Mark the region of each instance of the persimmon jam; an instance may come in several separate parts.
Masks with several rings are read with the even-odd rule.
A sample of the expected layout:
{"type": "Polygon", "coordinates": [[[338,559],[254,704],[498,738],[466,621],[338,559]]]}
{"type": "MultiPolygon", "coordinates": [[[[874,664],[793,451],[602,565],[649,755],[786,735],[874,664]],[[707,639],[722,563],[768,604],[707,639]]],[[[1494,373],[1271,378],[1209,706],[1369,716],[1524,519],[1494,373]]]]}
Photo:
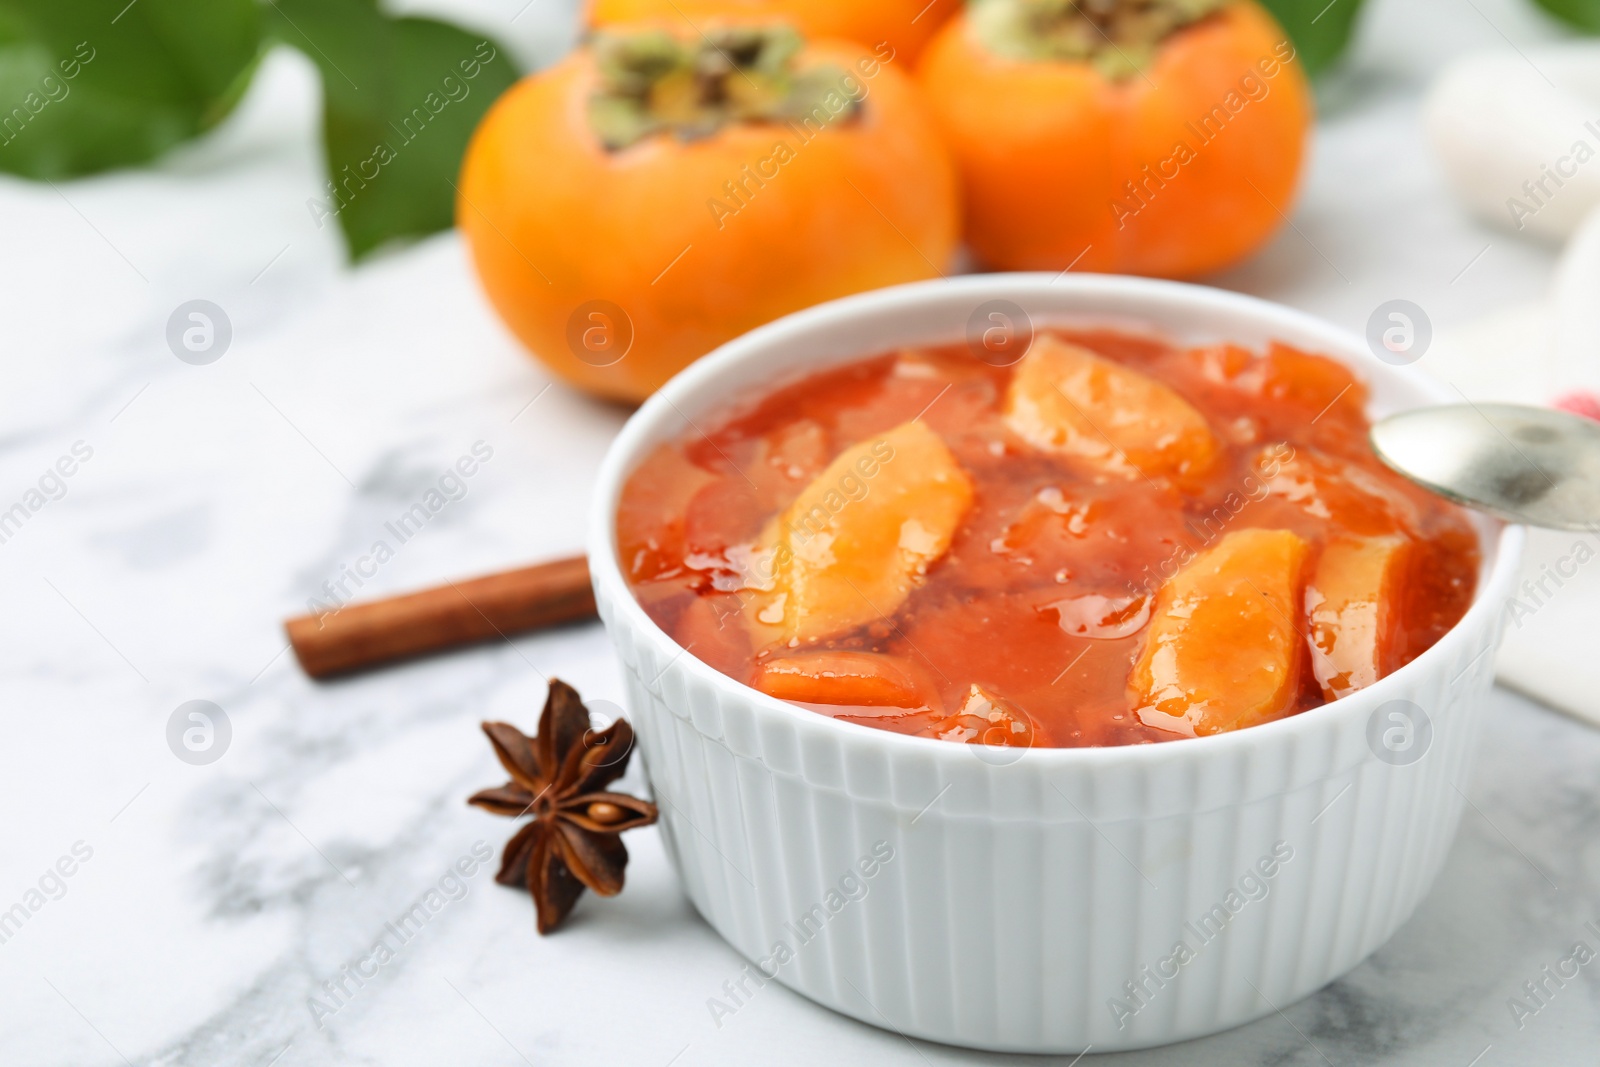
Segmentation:
{"type": "Polygon", "coordinates": [[[689,653],[739,682],[837,719],[950,742],[1063,747],[1143,743],[1224,732],[1298,713],[1361,689],[1420,655],[1469,608],[1479,567],[1479,543],[1465,513],[1385,469],[1367,444],[1366,387],[1340,362],[1274,342],[1261,354],[1230,344],[1186,348],[1130,332],[1041,331],[1019,362],[994,367],[963,345],[904,349],[819,371],[705,419],[649,455],[625,483],[616,521],[621,564],[643,609],[689,653]]]}

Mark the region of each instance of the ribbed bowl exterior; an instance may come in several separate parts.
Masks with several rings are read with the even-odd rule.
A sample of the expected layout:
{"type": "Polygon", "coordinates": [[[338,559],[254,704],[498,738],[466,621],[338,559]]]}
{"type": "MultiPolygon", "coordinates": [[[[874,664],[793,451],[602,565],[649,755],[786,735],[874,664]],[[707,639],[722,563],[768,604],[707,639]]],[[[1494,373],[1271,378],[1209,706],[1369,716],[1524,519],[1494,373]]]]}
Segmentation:
{"type": "MultiPolygon", "coordinates": [[[[1139,1048],[1212,1033],[1279,1010],[1344,973],[1381,945],[1412,914],[1440,869],[1460,816],[1522,531],[1484,522],[1485,562],[1475,607],[1436,647],[1373,687],[1320,709],[1229,735],[1155,745],[1099,749],[1000,750],[911,738],[810,714],[736,683],[687,654],[649,620],[630,594],[615,561],[613,514],[621,482],[654,443],[676,435],[683,421],[730,398],[728,381],[759,382],[816,359],[872,354],[898,329],[906,343],[962,336],[948,328],[984,299],[1009,299],[1039,318],[1130,317],[1182,338],[1184,322],[1212,313],[1208,329],[1249,344],[1269,335],[1358,362],[1365,348],[1332,328],[1270,304],[1190,286],[1125,278],[995,275],[902,287],[826,305],[746,335],[688,371],[636,415],[609,456],[597,495],[590,555],[600,613],[626,672],[631,711],[669,852],[696,910],[749,961],[744,992],[772,979],[851,1017],[905,1034],[980,1049],[1058,1053],[1139,1048]]],[[[1427,401],[1432,388],[1370,358],[1358,368],[1389,407],[1427,401]]],[[[737,1011],[743,1002],[738,988],[707,1000],[714,1019],[737,1011]]]]}

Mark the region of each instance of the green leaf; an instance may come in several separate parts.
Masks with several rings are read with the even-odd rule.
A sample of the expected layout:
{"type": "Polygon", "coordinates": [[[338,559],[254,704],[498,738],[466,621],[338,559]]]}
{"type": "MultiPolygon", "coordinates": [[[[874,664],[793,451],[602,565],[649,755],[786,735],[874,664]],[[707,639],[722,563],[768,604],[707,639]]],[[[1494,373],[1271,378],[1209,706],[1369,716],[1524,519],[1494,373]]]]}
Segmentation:
{"type": "Polygon", "coordinates": [[[376,0],[276,0],[267,7],[272,33],[305,53],[321,69],[324,88],[324,140],[331,186],[307,207],[320,226],[338,221],[357,259],[388,241],[422,236],[452,226],[456,176],[468,141],[485,109],[519,76],[508,52],[496,42],[436,21],[418,18],[389,19],[379,11],[376,0]]]}
{"type": "Polygon", "coordinates": [[[1261,0],[1263,5],[1287,31],[1308,74],[1314,77],[1334,64],[1349,44],[1362,0],[1266,0],[1261,0]]]}
{"type": "Polygon", "coordinates": [[[1600,33],[1600,0],[1534,0],[1537,4],[1551,14],[1577,28],[1591,34],[1600,33]]]}
{"type": "Polygon", "coordinates": [[[240,99],[261,54],[261,18],[254,0],[8,0],[0,0],[0,170],[40,179],[64,178],[145,162],[220,122],[240,99]]]}

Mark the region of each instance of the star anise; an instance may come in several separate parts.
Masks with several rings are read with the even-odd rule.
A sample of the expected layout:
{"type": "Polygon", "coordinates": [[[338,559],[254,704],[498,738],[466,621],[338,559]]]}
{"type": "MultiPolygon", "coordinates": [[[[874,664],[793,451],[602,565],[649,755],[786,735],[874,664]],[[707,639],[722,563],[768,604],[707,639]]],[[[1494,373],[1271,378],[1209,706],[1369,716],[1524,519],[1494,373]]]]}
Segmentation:
{"type": "Polygon", "coordinates": [[[604,787],[623,774],[632,752],[633,730],[620,718],[602,731],[592,731],[588,712],[574,688],[552,678],[536,736],[529,737],[507,723],[486,722],[481,725],[511,780],[501,787],[480,791],[467,802],[507,817],[534,816],[505,846],[497,883],[528,889],[535,901],[539,933],[550,933],[564,920],[586,887],[605,897],[622,891],[628,854],[619,836],[623,831],[655,823],[659,812],[653,804],[625,794],[605,791],[604,787]]]}

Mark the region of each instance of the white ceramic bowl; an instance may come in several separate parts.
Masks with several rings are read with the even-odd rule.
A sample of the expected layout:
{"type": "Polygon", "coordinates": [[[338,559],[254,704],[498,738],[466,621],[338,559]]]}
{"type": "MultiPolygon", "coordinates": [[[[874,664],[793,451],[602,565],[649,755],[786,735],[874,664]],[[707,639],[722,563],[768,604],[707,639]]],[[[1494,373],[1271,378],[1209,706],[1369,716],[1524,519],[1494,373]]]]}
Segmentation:
{"type": "Polygon", "coordinates": [[[617,563],[613,515],[624,479],[652,447],[709,418],[731,400],[827,365],[908,344],[960,341],[978,304],[1000,298],[1019,304],[1035,322],[1118,325],[1187,342],[1230,340],[1258,348],[1274,338],[1346,361],[1371,385],[1373,415],[1452,398],[1417,371],[1379,363],[1360,340],[1304,314],[1233,293],[1167,282],[1095,275],[998,274],[906,285],[840,300],[784,318],[728,343],[673,379],[632,417],[606,457],[595,496],[589,555],[600,614],[624,664],[641,751],[661,812],[662,833],[693,905],[751,963],[729,988],[706,989],[708,1025],[723,1025],[770,976],[819,1003],[874,1025],[937,1041],[983,1049],[1060,1053],[1138,1048],[1211,1033],[1272,1013],[1340,976],[1381,945],[1410,916],[1436,876],[1458,824],[1507,597],[1523,540],[1521,528],[1480,523],[1485,561],[1474,606],[1451,632],[1415,661],[1360,693],[1306,713],[1229,734],[1144,746],[1014,751],[903,736],[816,715],[739,684],[685,653],[634,601],[617,563]]]}

